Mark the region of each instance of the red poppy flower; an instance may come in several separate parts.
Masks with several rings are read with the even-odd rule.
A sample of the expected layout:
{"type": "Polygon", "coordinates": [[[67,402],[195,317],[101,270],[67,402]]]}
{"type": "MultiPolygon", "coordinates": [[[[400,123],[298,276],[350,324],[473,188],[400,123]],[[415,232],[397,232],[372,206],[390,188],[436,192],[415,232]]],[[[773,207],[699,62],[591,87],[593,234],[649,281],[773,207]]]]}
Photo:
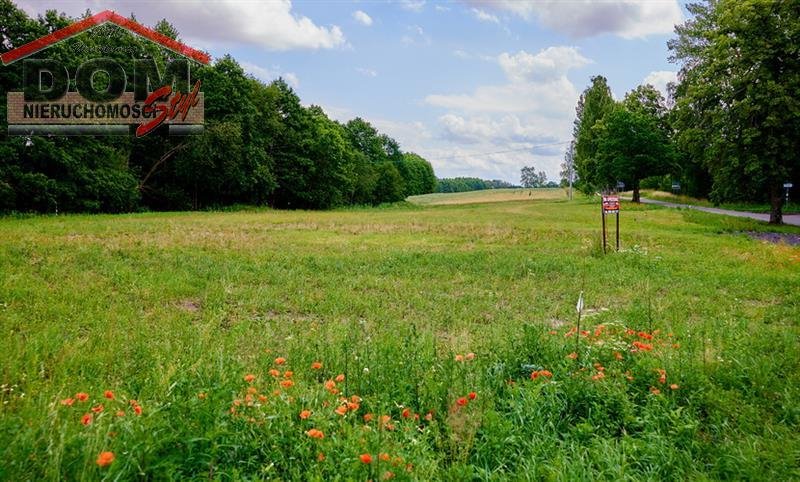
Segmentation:
{"type": "Polygon", "coordinates": [[[101,404],[99,404],[91,408],[91,410],[95,413],[100,413],[104,410],[104,406],[101,404]]]}
{"type": "Polygon", "coordinates": [[[293,386],[294,384],[295,383],[291,380],[287,379],[288,380],[282,380],[280,383],[281,386],[285,388],[289,388],[293,386]]]}
{"type": "Polygon", "coordinates": [[[324,365],[320,362],[316,361],[311,364],[311,368],[315,370],[318,370],[322,368],[323,366],[324,365]]]}
{"type": "Polygon", "coordinates": [[[81,402],[88,400],[89,397],[88,394],[87,394],[83,392],[80,392],[75,395],[75,399],[76,399],[81,402]]]}
{"type": "Polygon", "coordinates": [[[391,458],[388,453],[380,453],[379,456],[379,460],[386,462],[390,461],[391,459],[391,458]]]}
{"type": "Polygon", "coordinates": [[[115,459],[114,453],[109,451],[104,451],[99,454],[96,463],[99,467],[105,467],[111,464],[115,459]]]}
{"type": "Polygon", "coordinates": [[[340,374],[335,377],[335,381],[340,383],[344,381],[345,380],[345,376],[344,374],[340,374]]]}
{"type": "Polygon", "coordinates": [[[299,415],[300,418],[303,419],[307,419],[310,417],[311,413],[311,411],[309,410],[302,410],[299,415]]]}
{"type": "Polygon", "coordinates": [[[72,406],[74,402],[74,399],[72,398],[67,398],[65,399],[60,401],[61,404],[67,406],[72,406]]]}
{"type": "Polygon", "coordinates": [[[93,420],[93,418],[92,414],[88,413],[83,415],[81,419],[81,423],[85,426],[87,426],[91,424],[93,420]]]}
{"type": "Polygon", "coordinates": [[[467,398],[465,397],[461,397],[456,400],[456,404],[459,406],[466,406],[468,402],[467,398]]]}
{"type": "Polygon", "coordinates": [[[371,464],[373,460],[371,455],[369,454],[361,454],[359,458],[362,463],[367,464],[371,464]]]}
{"type": "Polygon", "coordinates": [[[402,412],[401,413],[401,417],[404,418],[408,418],[411,416],[411,412],[409,408],[404,408],[402,412]]]}
{"type": "Polygon", "coordinates": [[[278,357],[273,361],[278,365],[282,365],[286,363],[286,359],[283,357],[278,357]]]}
{"type": "Polygon", "coordinates": [[[363,419],[365,423],[368,423],[372,421],[374,416],[373,415],[372,413],[367,413],[363,415],[363,419]]]}
{"type": "Polygon", "coordinates": [[[470,392],[468,395],[469,400],[475,400],[477,396],[476,392],[470,392]]]}
{"type": "Polygon", "coordinates": [[[324,433],[320,430],[313,428],[309,430],[306,433],[309,437],[317,439],[321,439],[324,438],[324,433]]]}

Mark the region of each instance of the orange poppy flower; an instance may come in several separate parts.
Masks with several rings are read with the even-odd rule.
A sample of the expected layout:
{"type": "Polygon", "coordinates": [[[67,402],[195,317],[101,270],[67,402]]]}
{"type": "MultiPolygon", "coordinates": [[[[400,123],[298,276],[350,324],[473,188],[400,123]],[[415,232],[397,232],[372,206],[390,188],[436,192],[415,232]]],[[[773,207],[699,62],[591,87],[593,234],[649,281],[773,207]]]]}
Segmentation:
{"type": "Polygon", "coordinates": [[[256,378],[254,374],[246,374],[243,378],[245,382],[250,383],[252,383],[256,378]]]}
{"type": "Polygon", "coordinates": [[[359,458],[362,463],[367,464],[371,464],[373,460],[371,455],[369,454],[361,454],[359,458]]]}
{"type": "Polygon", "coordinates": [[[293,375],[293,371],[285,371],[283,375],[285,379],[286,378],[291,378],[293,375]]]}
{"type": "Polygon", "coordinates": [[[309,430],[306,433],[309,437],[317,439],[323,439],[324,437],[324,433],[320,430],[313,428],[309,430]]]}
{"type": "Polygon", "coordinates": [[[91,424],[93,420],[93,418],[92,414],[88,413],[83,415],[81,419],[81,423],[85,426],[87,426],[91,424]]]}
{"type": "Polygon", "coordinates": [[[463,355],[459,354],[456,354],[458,355],[455,355],[455,361],[458,362],[463,362],[464,360],[464,359],[463,355]]]}
{"type": "Polygon", "coordinates": [[[100,413],[104,410],[104,406],[101,404],[99,404],[91,408],[91,411],[95,413],[100,413]]]}
{"type": "Polygon", "coordinates": [[[104,397],[108,399],[114,399],[114,394],[112,391],[108,390],[104,391],[104,397]]]}
{"type": "Polygon", "coordinates": [[[323,366],[324,365],[320,362],[316,361],[311,364],[311,368],[314,370],[318,370],[322,368],[323,366]]]}
{"type": "Polygon", "coordinates": [[[553,374],[548,370],[540,370],[539,372],[540,376],[542,376],[548,378],[552,378],[553,374]]]}
{"type": "Polygon", "coordinates": [[[359,403],[347,402],[347,406],[348,410],[353,411],[357,411],[360,407],[359,403]]]}
{"type": "Polygon", "coordinates": [[[469,361],[475,360],[474,359],[476,355],[472,352],[465,354],[465,358],[468,362],[469,361]]]}
{"type": "Polygon", "coordinates": [[[136,415],[138,416],[142,414],[142,409],[140,405],[137,404],[133,406],[133,409],[136,415]]]}
{"type": "Polygon", "coordinates": [[[402,412],[401,413],[401,417],[404,418],[408,418],[411,416],[411,412],[409,408],[404,408],[402,412]]]}
{"type": "Polygon", "coordinates": [[[317,461],[320,462],[324,461],[325,460],[325,456],[324,454],[320,452],[317,456],[317,461]]]}
{"type": "Polygon", "coordinates": [[[616,360],[621,361],[623,360],[623,355],[619,352],[616,351],[613,353],[616,360]]]}
{"type": "Polygon", "coordinates": [[[267,398],[264,394],[258,396],[258,400],[263,403],[264,402],[266,402],[267,398]]]}
{"type": "Polygon", "coordinates": [[[600,380],[604,378],[605,378],[605,376],[604,372],[600,371],[591,377],[592,380],[600,380]]]}
{"type": "Polygon", "coordinates": [[[198,392],[198,399],[200,399],[202,400],[206,398],[207,396],[208,395],[204,392],[200,392],[199,394],[198,392]]]}
{"type": "Polygon", "coordinates": [[[567,358],[573,359],[573,360],[578,358],[578,354],[575,352],[573,352],[568,355],[567,354],[567,358]]]}
{"type": "Polygon", "coordinates": [[[304,419],[304,420],[309,418],[311,414],[311,411],[309,410],[302,410],[299,415],[300,419],[304,419]]]}
{"type": "Polygon", "coordinates": [[[658,388],[654,387],[650,387],[650,392],[656,395],[660,394],[661,392],[658,388]]]}
{"type": "Polygon", "coordinates": [[[273,377],[278,377],[280,376],[280,372],[279,371],[275,369],[271,369],[270,371],[269,369],[269,374],[273,377]]]}
{"type": "Polygon", "coordinates": [[[334,380],[339,383],[343,382],[345,380],[345,376],[344,374],[340,374],[336,376],[334,380]]]}
{"type": "Polygon", "coordinates": [[[125,412],[122,410],[118,410],[116,414],[119,417],[121,417],[125,416],[125,412]]]}
{"type": "Polygon", "coordinates": [[[278,365],[282,365],[286,363],[286,359],[283,357],[278,357],[273,361],[278,365]]]}
{"type": "Polygon", "coordinates": [[[395,477],[395,474],[391,471],[386,471],[382,476],[383,480],[389,480],[395,477]]]}
{"type": "Polygon", "coordinates": [[[645,332],[639,332],[638,335],[638,337],[643,339],[646,340],[650,340],[654,337],[652,335],[645,332]]]}
{"type": "Polygon", "coordinates": [[[672,390],[676,390],[679,389],[679,385],[674,383],[670,385],[670,389],[672,390]]]}
{"type": "Polygon", "coordinates": [[[391,459],[391,458],[388,453],[380,453],[379,456],[379,460],[386,462],[390,461],[391,459]]]}
{"type": "Polygon", "coordinates": [[[461,397],[456,400],[456,404],[459,406],[466,406],[468,402],[467,398],[465,397],[461,397]]]}
{"type": "Polygon", "coordinates": [[[433,418],[433,412],[429,411],[424,417],[426,421],[431,421],[433,418]]]}
{"type": "Polygon", "coordinates": [[[293,387],[294,383],[292,380],[287,380],[289,379],[285,380],[282,380],[280,383],[281,386],[285,388],[293,387]]]}
{"type": "Polygon", "coordinates": [[[642,343],[638,341],[634,341],[632,344],[635,348],[641,351],[651,351],[653,347],[651,344],[642,343]]]}
{"type": "Polygon", "coordinates": [[[72,398],[67,398],[60,401],[61,404],[67,406],[72,406],[74,402],[74,399],[72,398]]]}
{"type": "Polygon", "coordinates": [[[348,410],[346,405],[340,405],[333,411],[337,414],[341,416],[343,416],[347,413],[347,409],[348,410]]]}
{"type": "Polygon", "coordinates": [[[80,392],[75,395],[75,399],[76,399],[81,402],[85,401],[88,399],[89,395],[83,392],[80,392]]]}
{"type": "Polygon", "coordinates": [[[380,422],[382,425],[386,425],[387,424],[391,421],[391,417],[388,415],[382,415],[380,418],[380,422]]]}
{"type": "Polygon", "coordinates": [[[111,464],[115,459],[114,453],[109,451],[104,451],[99,454],[97,458],[96,463],[99,467],[105,467],[111,464]]]}

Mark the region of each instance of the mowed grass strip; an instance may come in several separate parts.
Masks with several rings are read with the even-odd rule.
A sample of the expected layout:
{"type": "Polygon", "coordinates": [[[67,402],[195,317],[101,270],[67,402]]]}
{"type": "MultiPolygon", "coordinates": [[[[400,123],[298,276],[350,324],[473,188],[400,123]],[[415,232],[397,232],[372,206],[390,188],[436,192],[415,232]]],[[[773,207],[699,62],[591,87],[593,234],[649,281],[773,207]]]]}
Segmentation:
{"type": "Polygon", "coordinates": [[[315,212],[257,210],[223,213],[154,213],[113,216],[67,216],[0,220],[0,315],[2,365],[0,479],[192,478],[341,479],[597,478],[604,479],[740,478],[785,480],[799,477],[800,363],[798,336],[800,249],[757,241],[736,233],[767,229],[757,222],[624,203],[621,218],[622,252],[603,255],[599,243],[599,207],[595,201],[526,200],[315,212]],[[574,333],[575,303],[583,290],[587,308],[580,332],[574,333]],[[116,454],[109,466],[97,465],[102,451],[116,454]],[[74,400],[80,391],[90,396],[86,402],[74,400]]]}

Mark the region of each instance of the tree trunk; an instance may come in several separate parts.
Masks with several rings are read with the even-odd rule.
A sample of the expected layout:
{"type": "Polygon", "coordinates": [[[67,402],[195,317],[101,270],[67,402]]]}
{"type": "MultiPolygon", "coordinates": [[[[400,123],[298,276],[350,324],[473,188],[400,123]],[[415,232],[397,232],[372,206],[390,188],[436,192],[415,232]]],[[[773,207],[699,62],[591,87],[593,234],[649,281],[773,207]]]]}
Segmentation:
{"type": "Polygon", "coordinates": [[[782,210],[783,200],[782,185],[779,183],[775,183],[770,188],[770,203],[771,207],[769,223],[772,224],[783,224],[782,219],[782,210]]]}
{"type": "Polygon", "coordinates": [[[632,202],[639,203],[640,203],[640,192],[639,181],[634,179],[633,186],[632,202]]]}

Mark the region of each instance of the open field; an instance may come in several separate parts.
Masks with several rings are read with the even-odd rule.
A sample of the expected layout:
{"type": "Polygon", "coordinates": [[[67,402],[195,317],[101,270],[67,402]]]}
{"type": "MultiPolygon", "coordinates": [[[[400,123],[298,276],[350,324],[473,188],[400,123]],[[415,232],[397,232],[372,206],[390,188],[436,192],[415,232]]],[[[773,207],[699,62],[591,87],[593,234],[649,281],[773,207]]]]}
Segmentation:
{"type": "Polygon", "coordinates": [[[603,256],[598,246],[598,207],[589,201],[525,201],[314,212],[256,210],[227,213],[164,213],[0,219],[0,382],[0,480],[185,479],[404,480],[535,479],[740,479],[787,480],[800,478],[800,329],[800,249],[752,240],[738,232],[767,229],[763,223],[706,214],[623,204],[621,252],[603,256]],[[575,334],[575,304],[582,290],[586,307],[580,331],[575,334]],[[102,451],[114,452],[114,462],[102,469],[95,462],[102,451]]]}
{"type": "Polygon", "coordinates": [[[519,189],[496,189],[454,193],[436,193],[408,197],[409,202],[419,205],[451,205],[514,201],[567,200],[567,191],[561,188],[519,189]]]}

